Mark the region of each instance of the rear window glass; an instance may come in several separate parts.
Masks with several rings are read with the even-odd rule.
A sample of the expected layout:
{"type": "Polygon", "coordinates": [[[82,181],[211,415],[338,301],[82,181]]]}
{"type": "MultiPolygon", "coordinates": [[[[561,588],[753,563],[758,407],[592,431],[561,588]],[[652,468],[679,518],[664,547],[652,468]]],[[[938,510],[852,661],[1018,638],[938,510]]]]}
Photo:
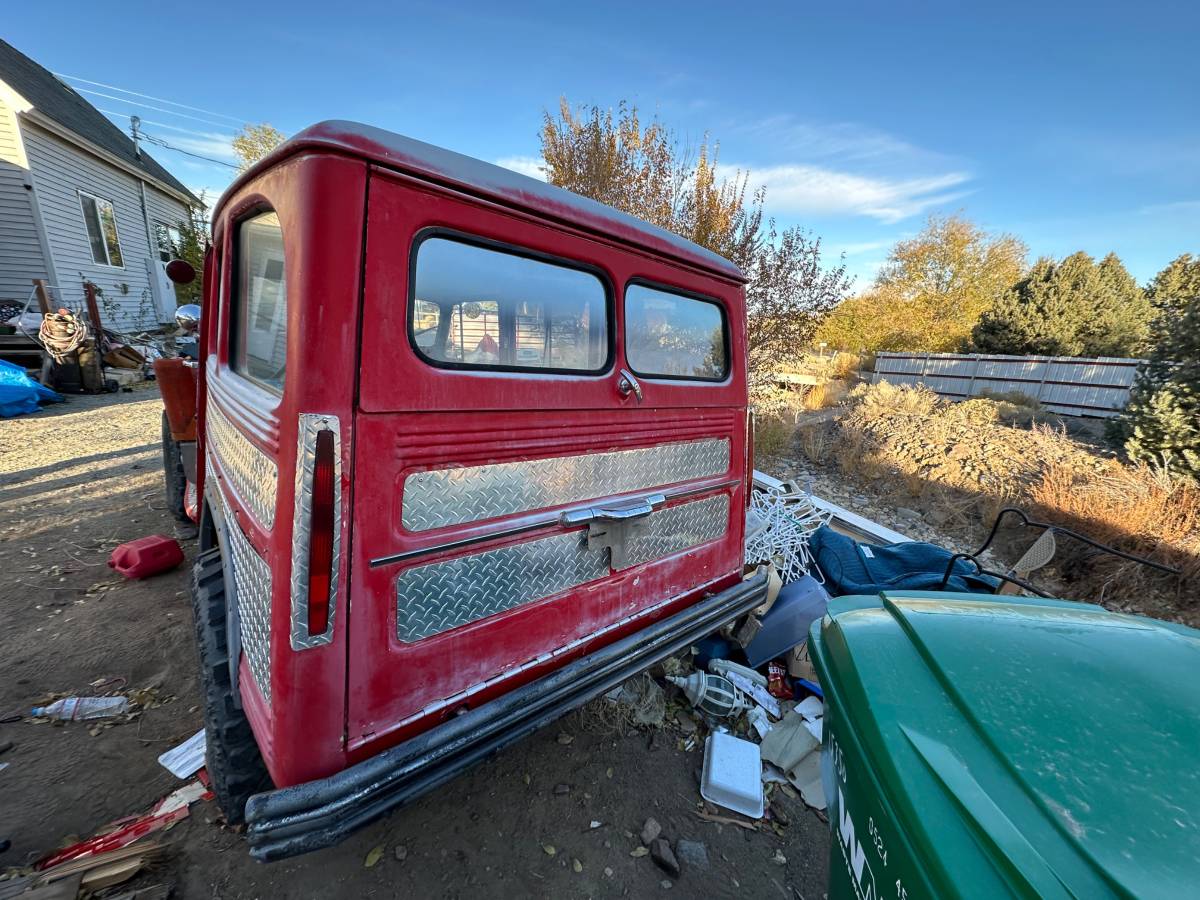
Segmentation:
{"type": "Polygon", "coordinates": [[[632,370],[641,375],[713,380],[723,379],[728,369],[726,325],[722,309],[717,303],[677,294],[639,284],[630,284],[625,291],[625,337],[627,358],[632,370]]]}
{"type": "Polygon", "coordinates": [[[243,221],[238,225],[237,261],[232,368],[242,374],[275,389],[282,389],[285,371],[287,326],[286,287],[283,242],[279,221],[275,212],[265,212],[243,221]]]}
{"type": "Polygon", "coordinates": [[[435,364],[464,367],[596,372],[607,368],[609,352],[606,291],[604,283],[594,274],[570,267],[449,238],[433,237],[422,240],[417,247],[410,309],[412,338],[419,353],[435,364]]]}

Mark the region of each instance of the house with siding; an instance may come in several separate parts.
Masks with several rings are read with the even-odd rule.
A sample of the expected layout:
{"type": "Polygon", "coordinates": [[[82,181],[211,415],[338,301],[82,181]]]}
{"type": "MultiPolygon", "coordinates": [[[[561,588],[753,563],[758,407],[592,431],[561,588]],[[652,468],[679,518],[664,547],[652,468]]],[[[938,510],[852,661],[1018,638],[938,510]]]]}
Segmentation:
{"type": "Polygon", "coordinates": [[[25,305],[38,278],[54,286],[53,302],[79,308],[85,281],[97,286],[105,325],[120,331],[138,331],[172,321],[176,305],[174,287],[163,271],[180,225],[188,220],[188,209],[201,203],[189,190],[77,92],[4,41],[0,39],[0,301],[13,300],[25,305]]]}

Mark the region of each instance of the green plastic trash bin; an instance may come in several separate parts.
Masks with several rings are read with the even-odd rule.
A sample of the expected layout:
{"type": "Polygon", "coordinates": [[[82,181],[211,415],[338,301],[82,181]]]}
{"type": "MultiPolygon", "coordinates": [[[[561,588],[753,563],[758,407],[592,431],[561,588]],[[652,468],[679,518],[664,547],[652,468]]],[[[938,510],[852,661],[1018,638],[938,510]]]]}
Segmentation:
{"type": "Polygon", "coordinates": [[[825,694],[823,773],[832,836],[829,897],[833,900],[901,900],[928,897],[1200,897],[1200,631],[1069,601],[894,591],[875,597],[838,597],[812,629],[809,648],[825,694]]]}

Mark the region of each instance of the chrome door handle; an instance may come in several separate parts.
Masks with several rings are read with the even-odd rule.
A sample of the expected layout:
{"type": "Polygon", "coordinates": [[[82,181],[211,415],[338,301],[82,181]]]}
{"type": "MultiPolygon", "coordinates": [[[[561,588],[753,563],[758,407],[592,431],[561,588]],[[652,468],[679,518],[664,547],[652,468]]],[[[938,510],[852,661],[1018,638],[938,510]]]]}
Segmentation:
{"type": "Polygon", "coordinates": [[[620,523],[642,518],[652,513],[657,506],[663,505],[667,500],[664,494],[653,494],[633,501],[611,506],[594,507],[565,511],[560,516],[560,524],[564,526],[575,526],[594,523],[620,523]]]}
{"type": "Polygon", "coordinates": [[[632,373],[626,369],[619,370],[619,378],[617,386],[619,391],[623,397],[628,397],[631,393],[635,394],[639,405],[643,400],[643,391],[638,381],[632,373]]]}

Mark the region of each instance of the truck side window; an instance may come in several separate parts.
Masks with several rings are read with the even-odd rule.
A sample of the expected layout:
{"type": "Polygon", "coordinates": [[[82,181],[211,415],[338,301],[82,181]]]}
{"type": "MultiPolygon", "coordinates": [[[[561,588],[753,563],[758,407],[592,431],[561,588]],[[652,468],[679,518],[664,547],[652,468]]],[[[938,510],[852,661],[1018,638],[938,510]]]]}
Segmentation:
{"type": "Polygon", "coordinates": [[[640,375],[710,380],[722,380],[727,372],[728,340],[723,309],[715,302],[682,295],[632,282],[625,291],[625,331],[626,355],[631,368],[640,375]]]}
{"type": "Polygon", "coordinates": [[[418,353],[437,366],[596,372],[606,369],[609,359],[607,292],[604,282],[590,272],[504,250],[442,237],[427,237],[417,243],[410,307],[411,336],[418,353]]]}
{"type": "Polygon", "coordinates": [[[286,360],[287,312],[283,239],[278,218],[274,212],[264,212],[238,223],[236,265],[231,363],[235,371],[276,390],[282,390],[286,360]]]}

